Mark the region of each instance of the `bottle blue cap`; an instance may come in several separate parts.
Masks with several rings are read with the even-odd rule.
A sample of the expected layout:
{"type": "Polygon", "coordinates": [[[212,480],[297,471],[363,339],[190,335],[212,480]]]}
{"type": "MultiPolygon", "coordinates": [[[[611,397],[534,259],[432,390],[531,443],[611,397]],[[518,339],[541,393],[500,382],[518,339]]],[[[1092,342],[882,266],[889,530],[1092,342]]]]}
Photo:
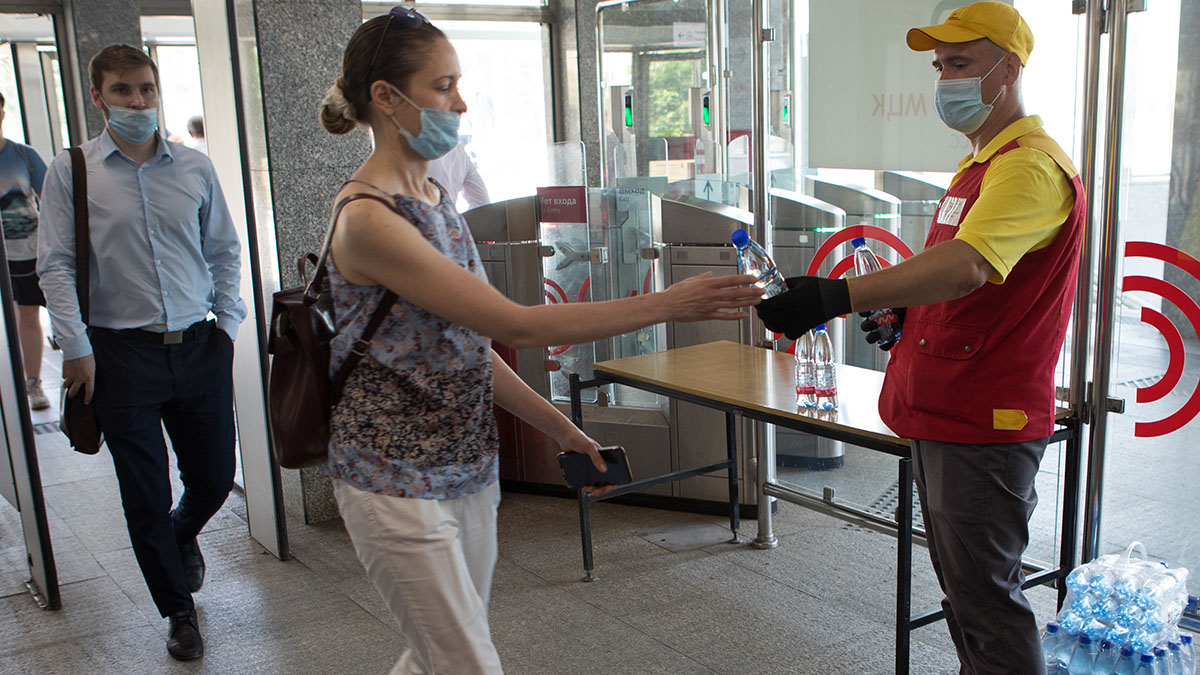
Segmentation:
{"type": "Polygon", "coordinates": [[[1193,641],[1193,636],[1189,634],[1181,634],[1180,637],[1182,644],[1186,645],[1190,645],[1193,641]]]}
{"type": "Polygon", "coordinates": [[[1121,652],[1122,656],[1132,656],[1133,652],[1133,648],[1129,645],[1125,645],[1121,647],[1121,652]]]}
{"type": "Polygon", "coordinates": [[[1143,653],[1140,658],[1141,663],[1153,663],[1155,657],[1151,654],[1147,654],[1143,653]]]}
{"type": "Polygon", "coordinates": [[[827,324],[823,323],[817,326],[812,330],[817,331],[827,330],[827,324]]]}
{"type": "Polygon", "coordinates": [[[1057,622],[1051,621],[1046,624],[1046,630],[1050,633],[1054,633],[1058,631],[1060,627],[1057,622]]]}
{"type": "Polygon", "coordinates": [[[749,236],[745,229],[737,229],[732,233],[731,238],[732,243],[739,248],[745,246],[749,241],[749,236]]]}
{"type": "Polygon", "coordinates": [[[865,237],[856,237],[851,240],[852,246],[856,248],[862,246],[866,246],[866,241],[865,237]]]}
{"type": "Polygon", "coordinates": [[[1082,645],[1090,645],[1092,641],[1090,637],[1085,634],[1080,634],[1078,642],[1082,645]]]}

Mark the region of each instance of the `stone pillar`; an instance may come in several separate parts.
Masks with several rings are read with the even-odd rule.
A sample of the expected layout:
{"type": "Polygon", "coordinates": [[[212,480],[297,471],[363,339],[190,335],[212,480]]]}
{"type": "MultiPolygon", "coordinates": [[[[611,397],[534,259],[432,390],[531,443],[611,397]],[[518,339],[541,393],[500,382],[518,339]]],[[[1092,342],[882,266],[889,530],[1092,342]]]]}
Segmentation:
{"type": "MultiPolygon", "coordinates": [[[[295,260],[306,252],[319,251],[328,222],[333,197],[341,185],[371,152],[369,135],[363,129],[344,136],[332,136],[320,125],[316,112],[326,89],[339,76],[344,48],[363,19],[360,0],[235,0],[242,86],[249,141],[249,164],[264,277],[277,277],[282,288],[300,284],[295,260]],[[273,240],[263,241],[265,232],[274,234],[273,240]]],[[[298,471],[282,470],[282,484],[288,513],[310,523],[335,517],[337,512],[329,483],[321,467],[298,471]]]]}
{"type": "MultiPolygon", "coordinates": [[[[72,141],[76,143],[98,135],[105,127],[104,115],[91,103],[90,82],[87,66],[91,58],[104,48],[115,43],[123,43],[141,49],[140,13],[137,0],[69,0],[64,3],[63,34],[66,43],[60,53],[64,55],[62,63],[70,63],[71,79],[79,85],[67,98],[76,102],[76,110],[68,113],[76,123],[81,117],[86,123],[86,134],[80,135],[74,128],[72,141]]],[[[64,81],[64,87],[71,87],[71,81],[64,81]]]]}

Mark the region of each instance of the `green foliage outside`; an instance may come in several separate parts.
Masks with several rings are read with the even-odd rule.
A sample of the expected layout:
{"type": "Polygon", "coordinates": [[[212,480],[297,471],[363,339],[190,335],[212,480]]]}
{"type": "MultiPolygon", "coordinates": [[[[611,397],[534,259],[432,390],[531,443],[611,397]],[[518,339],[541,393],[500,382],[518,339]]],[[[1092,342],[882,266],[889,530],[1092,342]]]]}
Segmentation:
{"type": "Polygon", "coordinates": [[[694,62],[689,60],[657,61],[651,63],[649,69],[650,100],[649,105],[649,135],[653,137],[674,137],[687,135],[691,132],[689,116],[689,90],[693,83],[693,70],[694,62]]]}

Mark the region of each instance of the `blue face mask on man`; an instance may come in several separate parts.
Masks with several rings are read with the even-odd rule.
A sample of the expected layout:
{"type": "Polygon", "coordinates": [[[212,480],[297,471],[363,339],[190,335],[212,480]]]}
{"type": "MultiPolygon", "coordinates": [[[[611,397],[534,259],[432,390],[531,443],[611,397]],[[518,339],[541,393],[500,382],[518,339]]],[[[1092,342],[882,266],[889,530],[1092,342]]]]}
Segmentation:
{"type": "Polygon", "coordinates": [[[120,137],[127,142],[136,145],[148,141],[158,129],[157,108],[151,108],[142,110],[112,106],[107,106],[109,113],[107,124],[120,137]]]}
{"type": "Polygon", "coordinates": [[[427,160],[434,160],[446,154],[459,143],[458,130],[461,117],[461,113],[430,108],[421,108],[394,86],[390,85],[393,91],[420,111],[421,130],[415,137],[392,118],[400,133],[408,142],[411,148],[427,160]]]}
{"type": "Polygon", "coordinates": [[[982,100],[982,82],[999,66],[1007,60],[1006,56],[998,62],[982,77],[940,80],[935,83],[935,106],[939,116],[947,126],[965,134],[971,134],[980,128],[993,110],[993,105],[1000,95],[999,91],[991,103],[985,104],[982,100]]]}

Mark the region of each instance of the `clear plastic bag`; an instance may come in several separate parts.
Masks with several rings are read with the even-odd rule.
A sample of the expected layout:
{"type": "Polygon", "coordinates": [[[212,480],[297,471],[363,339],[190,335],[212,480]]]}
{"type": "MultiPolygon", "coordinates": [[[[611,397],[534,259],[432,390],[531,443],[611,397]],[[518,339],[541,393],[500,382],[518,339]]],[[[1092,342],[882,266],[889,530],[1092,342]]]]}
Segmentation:
{"type": "Polygon", "coordinates": [[[1144,544],[1133,542],[1124,554],[1107,554],[1074,569],[1066,578],[1067,597],[1057,619],[1063,630],[1074,636],[1084,634],[1093,640],[1109,640],[1117,649],[1128,644],[1135,652],[1150,653],[1156,646],[1165,648],[1170,641],[1178,642],[1178,622],[1187,604],[1188,598],[1186,586],[1189,571],[1184,568],[1169,568],[1166,563],[1147,560],[1144,544]],[[1140,557],[1134,558],[1134,549],[1140,549],[1140,557]]]}

